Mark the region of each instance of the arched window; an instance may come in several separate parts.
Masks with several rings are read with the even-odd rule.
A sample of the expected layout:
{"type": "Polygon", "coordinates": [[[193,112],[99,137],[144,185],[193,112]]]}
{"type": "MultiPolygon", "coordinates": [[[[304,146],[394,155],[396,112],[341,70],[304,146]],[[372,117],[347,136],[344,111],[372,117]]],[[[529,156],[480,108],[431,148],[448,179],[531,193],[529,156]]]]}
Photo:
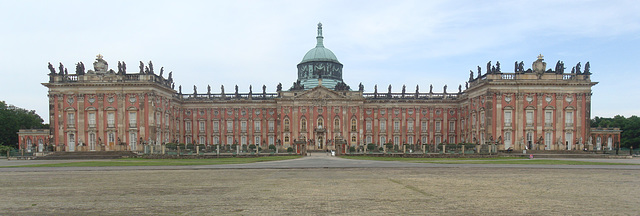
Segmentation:
{"type": "Polygon", "coordinates": [[[334,120],[334,130],[339,130],[340,128],[340,122],[338,118],[337,118],[335,119],[334,120]]]}
{"type": "Polygon", "coordinates": [[[354,131],[355,132],[357,128],[357,122],[355,118],[351,120],[351,131],[354,131]]]}
{"type": "Polygon", "coordinates": [[[289,119],[285,119],[284,122],[284,131],[289,131],[289,128],[290,124],[289,119]]]}
{"type": "Polygon", "coordinates": [[[318,118],[317,122],[318,128],[323,128],[323,118],[318,118]]]}
{"type": "Polygon", "coordinates": [[[304,119],[301,119],[301,129],[302,131],[306,131],[307,129],[307,123],[306,119],[302,118],[304,119]]]}

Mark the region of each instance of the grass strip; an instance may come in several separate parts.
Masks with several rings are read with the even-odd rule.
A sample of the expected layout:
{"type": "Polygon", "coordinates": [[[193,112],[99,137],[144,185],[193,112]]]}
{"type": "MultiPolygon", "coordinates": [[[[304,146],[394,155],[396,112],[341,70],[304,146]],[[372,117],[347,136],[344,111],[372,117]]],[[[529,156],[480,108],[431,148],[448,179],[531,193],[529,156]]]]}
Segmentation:
{"type": "Polygon", "coordinates": [[[622,163],[598,162],[588,161],[565,160],[543,159],[526,159],[522,157],[507,157],[485,158],[411,158],[389,157],[353,156],[342,156],[342,158],[351,159],[366,160],[389,161],[395,161],[419,163],[427,163],[450,164],[529,164],[552,165],[636,165],[638,164],[622,163]]]}
{"type": "Polygon", "coordinates": [[[64,163],[42,164],[38,164],[18,166],[10,166],[13,167],[96,167],[119,166],[178,166],[201,165],[210,165],[233,164],[239,164],[261,162],[284,160],[300,158],[300,156],[272,156],[268,157],[237,158],[223,158],[201,159],[144,159],[140,158],[122,159],[118,159],[107,161],[93,161],[71,162],[64,163]]]}

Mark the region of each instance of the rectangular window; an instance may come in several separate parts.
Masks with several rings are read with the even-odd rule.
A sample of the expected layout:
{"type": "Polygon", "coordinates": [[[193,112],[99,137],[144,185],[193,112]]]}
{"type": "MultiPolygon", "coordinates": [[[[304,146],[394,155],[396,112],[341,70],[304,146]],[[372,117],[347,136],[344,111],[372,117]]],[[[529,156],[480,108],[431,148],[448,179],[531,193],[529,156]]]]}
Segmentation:
{"type": "Polygon", "coordinates": [[[134,128],[137,127],[137,117],[136,112],[129,112],[129,126],[130,128],[134,128]]]}
{"type": "Polygon", "coordinates": [[[227,143],[225,144],[229,145],[233,144],[233,137],[231,136],[227,136],[227,143]]]}
{"type": "Polygon", "coordinates": [[[269,136],[268,139],[269,144],[268,142],[269,145],[274,145],[274,139],[275,141],[274,136],[269,136]]]}
{"type": "Polygon", "coordinates": [[[442,142],[441,141],[441,137],[440,136],[436,136],[435,139],[436,144],[441,144],[442,142]]]}
{"type": "Polygon", "coordinates": [[[414,126],[414,122],[412,121],[408,121],[407,125],[407,129],[409,132],[413,132],[414,126]]]}
{"type": "Polygon", "coordinates": [[[205,141],[205,137],[204,136],[200,136],[199,139],[199,143],[197,144],[206,144],[205,141]]]}
{"type": "Polygon", "coordinates": [[[155,116],[155,124],[158,126],[162,125],[161,124],[161,113],[157,112],[155,116]]]}
{"type": "Polygon", "coordinates": [[[247,145],[247,137],[246,136],[242,136],[241,139],[241,145],[247,145]]]}
{"type": "Polygon", "coordinates": [[[371,136],[367,136],[366,139],[367,144],[373,143],[372,142],[372,137],[371,136]]]}
{"type": "Polygon", "coordinates": [[[455,132],[455,121],[450,121],[449,124],[449,131],[451,132],[455,132]]]}
{"type": "Polygon", "coordinates": [[[366,123],[366,129],[369,133],[372,129],[372,124],[370,120],[367,120],[366,123]]]}
{"type": "Polygon", "coordinates": [[[254,131],[258,132],[261,131],[261,121],[254,121],[254,131]]]}
{"type": "Polygon", "coordinates": [[[414,137],[412,136],[408,136],[407,140],[408,144],[414,144],[414,137]]]}
{"type": "Polygon", "coordinates": [[[552,133],[550,132],[546,132],[545,135],[545,141],[544,139],[545,145],[545,150],[550,150],[551,145],[552,141],[552,133]]]}
{"type": "Polygon", "coordinates": [[[421,124],[421,131],[423,132],[427,132],[428,126],[427,128],[428,122],[426,121],[422,121],[421,124]]]}
{"type": "Polygon", "coordinates": [[[165,114],[163,121],[164,121],[165,127],[167,127],[168,129],[169,125],[169,114],[165,114]]]}
{"type": "Polygon", "coordinates": [[[213,144],[218,145],[216,144],[220,144],[219,141],[219,137],[218,136],[214,136],[213,139],[213,144]]]}
{"type": "Polygon", "coordinates": [[[436,121],[435,124],[435,131],[437,132],[441,132],[441,121],[436,121]]]}
{"type": "Polygon", "coordinates": [[[567,127],[573,127],[573,112],[571,111],[567,111],[565,115],[566,128],[567,127]]]}
{"type": "Polygon", "coordinates": [[[227,123],[227,132],[233,132],[233,121],[229,120],[225,123],[227,123]]]}
{"type": "Polygon", "coordinates": [[[545,114],[545,127],[552,127],[553,121],[553,112],[551,111],[546,111],[545,114]]]}
{"type": "Polygon", "coordinates": [[[131,150],[136,150],[137,144],[137,133],[135,132],[131,132],[129,136],[130,140],[129,138],[129,143],[131,150]]]}
{"type": "Polygon", "coordinates": [[[399,132],[400,124],[400,122],[396,120],[395,122],[394,120],[394,132],[399,132]]]}
{"type": "Polygon", "coordinates": [[[529,126],[533,126],[533,111],[529,110],[527,110],[526,113],[526,125],[529,126]]]}
{"type": "Polygon", "coordinates": [[[477,118],[475,114],[473,114],[472,117],[472,127],[475,128],[477,120],[477,118]]]}
{"type": "Polygon", "coordinates": [[[512,121],[512,111],[510,110],[505,110],[504,113],[504,119],[505,127],[511,127],[512,121]]]}
{"type": "Polygon", "coordinates": [[[398,145],[400,142],[400,140],[398,136],[394,136],[393,141],[395,145],[398,145]]]}
{"type": "Polygon", "coordinates": [[[115,133],[110,132],[109,134],[108,132],[107,144],[111,145],[110,146],[115,144],[115,133]]]}
{"type": "Polygon", "coordinates": [[[380,130],[381,132],[385,132],[386,130],[386,120],[381,120],[380,123],[380,130]]]}
{"type": "Polygon", "coordinates": [[[255,136],[254,139],[254,144],[256,145],[260,145],[261,144],[260,141],[260,139],[261,141],[260,136],[255,136]]]}
{"type": "Polygon", "coordinates": [[[219,132],[219,121],[213,121],[213,132],[217,132],[215,133],[219,132]]]}
{"type": "Polygon", "coordinates": [[[205,130],[205,121],[199,121],[199,130],[200,132],[204,132],[205,130]]]}
{"type": "Polygon", "coordinates": [[[427,144],[427,136],[423,136],[421,137],[422,141],[422,144],[427,144]]]}
{"type": "Polygon", "coordinates": [[[386,144],[387,143],[386,136],[380,136],[380,144],[386,144]]]}
{"type": "Polygon", "coordinates": [[[110,112],[108,113],[107,114],[107,127],[111,128],[115,127],[115,113],[111,112],[110,112]]]}
{"type": "Polygon", "coordinates": [[[73,113],[68,113],[67,116],[67,126],[70,128],[74,128],[75,126],[75,114],[73,113]]]}
{"type": "Polygon", "coordinates": [[[485,117],[484,112],[481,112],[480,115],[480,121],[481,127],[483,127],[485,123],[485,117]]]}
{"type": "Polygon", "coordinates": [[[241,121],[241,130],[242,132],[246,132],[247,130],[247,122],[245,121],[241,121]]]}
{"type": "Polygon", "coordinates": [[[96,127],[96,114],[94,113],[89,113],[88,116],[88,121],[89,127],[94,128],[96,127]]]}
{"type": "Polygon", "coordinates": [[[448,143],[456,143],[455,136],[454,135],[450,135],[448,141],[448,143]]]}
{"type": "Polygon", "coordinates": [[[190,132],[192,128],[192,126],[191,121],[186,121],[185,124],[185,130],[186,132],[190,132]]]}
{"type": "Polygon", "coordinates": [[[268,123],[268,128],[269,132],[274,132],[274,121],[271,121],[271,119],[268,123]]]}

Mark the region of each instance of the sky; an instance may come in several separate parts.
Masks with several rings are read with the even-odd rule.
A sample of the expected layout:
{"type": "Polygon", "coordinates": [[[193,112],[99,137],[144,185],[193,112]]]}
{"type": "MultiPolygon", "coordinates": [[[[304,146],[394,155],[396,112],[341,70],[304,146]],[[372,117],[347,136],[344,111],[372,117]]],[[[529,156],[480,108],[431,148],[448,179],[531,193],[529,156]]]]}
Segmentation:
{"type": "Polygon", "coordinates": [[[47,63],[51,62],[56,68],[60,62],[72,72],[76,63],[81,61],[90,68],[98,53],[102,55],[111,68],[117,71],[117,61],[126,61],[130,72],[137,72],[138,61],[153,62],[157,72],[161,66],[167,72],[172,71],[176,87],[181,85],[186,92],[191,92],[195,84],[201,92],[210,85],[213,93],[219,92],[221,84],[231,90],[237,84],[241,92],[248,92],[249,86],[259,90],[265,84],[268,92],[275,92],[278,82],[288,89],[297,78],[297,65],[308,50],[316,46],[317,23],[322,22],[325,47],[333,51],[343,66],[343,80],[355,90],[361,81],[367,92],[373,92],[374,84],[385,90],[390,83],[394,92],[400,92],[403,84],[411,93],[417,84],[424,93],[432,84],[435,92],[441,92],[444,85],[454,90],[468,80],[469,72],[479,66],[485,68],[487,61],[501,62],[503,72],[513,71],[513,61],[524,61],[527,69],[540,53],[552,69],[558,60],[564,61],[568,71],[576,64],[590,62],[593,81],[599,83],[592,88],[592,116],[606,117],[640,115],[640,70],[640,4],[636,1],[541,0],[531,1],[436,1],[365,0],[327,1],[243,1],[26,1],[0,0],[0,100],[16,106],[35,111],[48,123],[48,105],[47,88],[40,84],[48,81],[47,63]]]}

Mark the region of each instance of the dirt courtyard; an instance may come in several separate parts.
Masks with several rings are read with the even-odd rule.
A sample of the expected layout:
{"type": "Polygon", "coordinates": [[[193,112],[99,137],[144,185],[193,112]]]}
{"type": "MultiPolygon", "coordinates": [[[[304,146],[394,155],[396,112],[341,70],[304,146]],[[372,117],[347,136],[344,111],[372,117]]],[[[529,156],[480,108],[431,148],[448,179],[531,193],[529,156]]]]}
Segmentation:
{"type": "Polygon", "coordinates": [[[4,200],[0,203],[0,215],[424,215],[428,214],[465,215],[633,215],[640,213],[640,172],[633,170],[579,169],[456,168],[356,168],[352,169],[246,169],[102,171],[20,172],[0,172],[0,192],[4,200]]]}

